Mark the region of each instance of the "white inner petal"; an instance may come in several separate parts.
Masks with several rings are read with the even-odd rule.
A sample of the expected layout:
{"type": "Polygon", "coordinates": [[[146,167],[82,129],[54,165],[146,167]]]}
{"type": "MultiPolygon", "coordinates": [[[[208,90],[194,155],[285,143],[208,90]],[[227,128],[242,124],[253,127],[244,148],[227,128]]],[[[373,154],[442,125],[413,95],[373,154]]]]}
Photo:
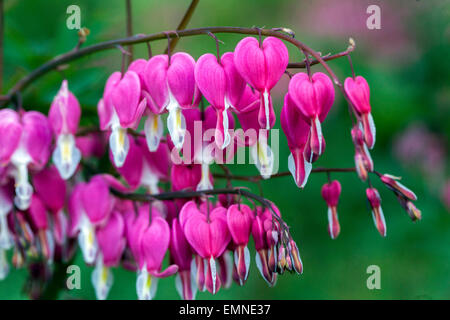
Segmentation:
{"type": "Polygon", "coordinates": [[[81,159],[81,154],[80,150],[76,147],[75,142],[75,137],[71,134],[63,134],[58,136],[56,147],[52,155],[52,160],[59,172],[61,177],[65,180],[71,177],[74,173],[81,159]]]}
{"type": "Polygon", "coordinates": [[[113,277],[112,273],[109,268],[104,266],[103,262],[103,258],[100,254],[97,259],[95,268],[91,276],[91,280],[95,290],[96,296],[98,300],[105,300],[108,295],[113,283],[113,277]]]}
{"type": "Polygon", "coordinates": [[[78,235],[78,242],[82,251],[84,260],[88,264],[92,264],[96,257],[98,250],[98,246],[95,234],[94,226],[90,222],[86,215],[83,212],[80,221],[80,231],[78,235]]]}

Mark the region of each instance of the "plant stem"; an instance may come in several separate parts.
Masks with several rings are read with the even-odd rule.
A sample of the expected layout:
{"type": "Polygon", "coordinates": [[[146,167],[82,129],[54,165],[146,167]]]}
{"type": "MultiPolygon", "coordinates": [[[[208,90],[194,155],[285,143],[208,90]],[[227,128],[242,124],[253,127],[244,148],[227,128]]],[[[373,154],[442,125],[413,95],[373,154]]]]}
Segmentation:
{"type": "MultiPolygon", "coordinates": [[[[132,13],[131,0],[125,0],[126,2],[126,33],[127,37],[131,37],[132,35],[132,13]]],[[[133,58],[133,46],[129,45],[131,46],[128,46],[128,50],[130,53],[127,60],[128,60],[128,65],[132,62],[133,58]]]]}
{"type": "MultiPolygon", "coordinates": [[[[33,82],[58,66],[78,59],[84,56],[94,53],[115,48],[119,45],[130,45],[165,39],[168,37],[172,38],[201,35],[207,35],[208,32],[215,33],[228,33],[235,34],[258,35],[260,31],[263,36],[274,36],[290,43],[312,55],[316,59],[318,63],[322,64],[333,80],[335,84],[339,87],[347,101],[348,99],[341,83],[335,74],[320,55],[320,54],[296,39],[282,33],[269,29],[262,29],[235,27],[211,27],[207,28],[201,28],[181,30],[176,33],[168,31],[156,33],[148,35],[135,35],[127,38],[111,40],[88,46],[76,51],[71,51],[58,56],[42,65],[20,80],[11,88],[6,96],[0,96],[0,106],[9,101],[14,94],[26,88],[33,82]]],[[[349,48],[347,51],[353,49],[349,48]]]]}
{"type": "MultiPolygon", "coordinates": [[[[196,8],[199,1],[200,0],[192,0],[192,1],[190,5],[185,13],[176,30],[177,31],[184,30],[187,26],[196,8]]],[[[178,36],[172,40],[168,46],[165,51],[166,55],[170,50],[172,53],[179,40],[178,36]]]]}

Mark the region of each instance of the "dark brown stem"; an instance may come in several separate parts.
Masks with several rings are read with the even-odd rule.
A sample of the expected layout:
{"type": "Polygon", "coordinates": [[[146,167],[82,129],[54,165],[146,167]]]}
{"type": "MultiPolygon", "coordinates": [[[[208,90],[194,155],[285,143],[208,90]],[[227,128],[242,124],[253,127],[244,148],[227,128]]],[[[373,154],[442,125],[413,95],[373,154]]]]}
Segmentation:
{"type": "Polygon", "coordinates": [[[200,191],[175,191],[149,195],[150,194],[130,193],[123,193],[114,189],[111,189],[111,193],[115,196],[121,199],[126,199],[134,201],[143,202],[150,202],[156,200],[154,199],[163,201],[165,200],[184,199],[190,198],[201,197],[206,195],[210,195],[229,194],[241,195],[259,202],[262,206],[269,208],[272,212],[272,213],[279,222],[284,222],[278,216],[272,206],[271,202],[264,198],[250,192],[245,189],[241,188],[229,188],[225,189],[216,189],[200,191]]]}
{"type": "MultiPolygon", "coordinates": [[[[178,31],[183,30],[186,28],[196,8],[199,1],[200,0],[192,0],[191,4],[190,5],[185,13],[176,30],[178,31]]],[[[168,46],[165,51],[166,55],[169,51],[169,50],[173,52],[173,51],[179,40],[179,38],[175,38],[172,42],[168,44],[168,46]]]]}
{"type": "MultiPolygon", "coordinates": [[[[130,45],[164,39],[167,37],[171,38],[191,36],[204,35],[209,32],[214,33],[230,33],[235,34],[258,35],[260,31],[263,36],[273,36],[281,39],[294,45],[298,48],[308,53],[322,65],[331,77],[333,81],[341,90],[345,98],[349,101],[341,83],[335,74],[318,52],[315,51],[303,43],[285,34],[269,29],[242,28],[240,27],[211,27],[207,28],[201,28],[181,30],[176,32],[170,32],[166,31],[148,35],[135,35],[127,38],[111,40],[88,46],[76,51],[73,51],[60,55],[44,64],[17,82],[10,90],[6,96],[0,96],[0,106],[9,101],[15,93],[24,89],[37,79],[41,77],[58,66],[78,59],[84,56],[97,52],[115,48],[119,45],[130,45]]],[[[352,51],[352,48],[347,49],[352,51]]]]}
{"type": "MultiPolygon", "coordinates": [[[[131,0],[125,0],[126,2],[126,35],[127,37],[131,37],[132,35],[132,11],[131,0]]],[[[130,55],[128,57],[128,65],[130,64],[133,59],[133,48],[130,44],[130,46],[128,46],[128,50],[130,53],[130,55]]]]}

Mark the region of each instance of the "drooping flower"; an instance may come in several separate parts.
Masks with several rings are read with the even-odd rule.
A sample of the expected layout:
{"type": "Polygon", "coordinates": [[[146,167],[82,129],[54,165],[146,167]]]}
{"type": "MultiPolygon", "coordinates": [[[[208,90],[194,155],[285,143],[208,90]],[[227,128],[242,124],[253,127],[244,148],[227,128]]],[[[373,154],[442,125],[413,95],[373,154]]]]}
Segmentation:
{"type": "Polygon", "coordinates": [[[123,76],[120,72],[114,72],[108,79],[105,86],[103,97],[99,102],[97,107],[100,123],[100,130],[106,130],[111,129],[111,133],[109,138],[110,148],[113,154],[114,163],[118,167],[122,166],[125,161],[129,148],[129,140],[126,132],[128,128],[136,128],[145,109],[146,105],[146,99],[140,100],[141,94],[141,87],[139,77],[136,72],[131,70],[126,72],[123,76]]]}
{"type": "Polygon", "coordinates": [[[40,246],[41,251],[43,256],[47,259],[51,261],[53,259],[54,249],[54,239],[51,232],[46,209],[44,204],[37,194],[33,194],[29,210],[28,212],[30,216],[33,226],[37,231],[38,239],[40,246]]]}
{"type": "Polygon", "coordinates": [[[310,131],[310,127],[307,122],[305,122],[300,113],[292,101],[289,93],[286,93],[284,101],[284,105],[281,114],[281,126],[286,136],[288,142],[288,146],[291,153],[288,159],[288,167],[298,187],[303,188],[306,184],[312,168],[311,159],[308,159],[305,155],[305,150],[308,139],[308,135],[310,131]]]}
{"type": "Polygon", "coordinates": [[[358,175],[361,180],[364,181],[367,179],[368,173],[374,171],[374,164],[364,139],[364,135],[359,125],[355,125],[352,129],[351,132],[353,143],[355,147],[355,154],[354,158],[355,162],[355,167],[358,175]]]}
{"type": "Polygon", "coordinates": [[[219,57],[209,53],[203,55],[198,59],[195,71],[195,79],[200,90],[203,95],[211,104],[217,114],[215,137],[216,144],[222,149],[226,148],[231,141],[231,137],[228,130],[231,128],[230,123],[230,118],[228,113],[228,109],[236,104],[239,100],[245,88],[245,83],[234,66],[233,53],[228,52],[219,57]]]}
{"type": "Polygon", "coordinates": [[[415,201],[417,200],[417,196],[413,192],[398,181],[402,178],[388,174],[384,174],[380,176],[380,180],[389,188],[395,192],[406,198],[410,200],[415,201]]]}
{"type": "Polygon", "coordinates": [[[264,222],[267,217],[262,209],[262,208],[257,207],[257,214],[252,224],[252,236],[254,240],[256,255],[255,257],[256,265],[262,276],[269,286],[273,286],[276,282],[277,274],[269,269],[269,259],[268,255],[269,251],[269,245],[267,239],[266,232],[264,228],[264,222]]]}
{"type": "Polygon", "coordinates": [[[161,123],[159,118],[161,113],[168,111],[167,126],[172,140],[176,148],[180,149],[183,144],[186,127],[186,120],[183,115],[182,109],[196,107],[200,101],[200,97],[194,75],[195,61],[189,54],[182,52],[178,52],[169,58],[167,55],[157,55],[151,58],[148,62],[143,73],[143,78],[146,85],[145,91],[151,112],[145,124],[145,131],[150,151],[156,150],[162,135],[161,123]]]}
{"type": "Polygon", "coordinates": [[[201,213],[197,208],[197,212],[192,205],[189,206],[185,205],[180,212],[180,217],[184,210],[188,217],[184,224],[184,231],[186,238],[191,246],[199,256],[203,259],[206,266],[206,270],[205,285],[207,290],[213,294],[217,293],[221,286],[220,277],[218,277],[215,259],[219,257],[225,250],[230,240],[230,234],[227,226],[226,209],[222,207],[217,207],[208,212],[201,213]],[[187,212],[191,210],[195,211],[187,212]]]}
{"type": "Polygon", "coordinates": [[[344,86],[345,91],[361,119],[360,119],[363,125],[364,134],[364,138],[367,145],[371,150],[375,144],[376,136],[376,129],[371,112],[370,97],[370,89],[366,80],[362,76],[358,76],[355,78],[349,77],[345,79],[344,86]]]}
{"type": "Polygon", "coordinates": [[[239,42],[236,47],[234,53],[234,60],[236,68],[244,79],[254,88],[260,93],[260,106],[258,116],[258,120],[261,127],[269,130],[275,124],[275,115],[273,110],[272,101],[270,94],[271,89],[274,87],[284,73],[288,64],[289,57],[287,48],[281,40],[274,37],[268,37],[260,44],[257,39],[251,37],[246,37],[239,42]]]}
{"type": "Polygon", "coordinates": [[[66,215],[63,209],[64,209],[66,197],[66,185],[59,172],[56,166],[50,166],[35,174],[32,179],[36,194],[37,194],[45,206],[51,214],[50,216],[53,226],[53,231],[56,242],[61,245],[65,242],[67,235],[67,229],[68,223],[66,215]]]}
{"type": "Polygon", "coordinates": [[[54,99],[51,105],[48,116],[49,122],[56,137],[56,147],[53,152],[52,159],[62,178],[67,179],[71,177],[75,171],[81,159],[81,152],[76,146],[75,135],[77,131],[81,114],[81,109],[78,100],[68,88],[68,84],[67,80],[63,80],[61,87],[54,99]]]}
{"type": "Polygon", "coordinates": [[[98,250],[98,243],[95,234],[95,228],[100,225],[106,222],[114,206],[114,199],[109,192],[110,182],[103,175],[96,175],[87,183],[80,183],[76,185],[72,191],[68,205],[70,218],[69,237],[78,236],[78,240],[84,259],[87,264],[92,264],[95,260],[98,250]]]}
{"type": "Polygon", "coordinates": [[[332,239],[336,239],[340,232],[340,226],[338,218],[337,207],[338,202],[341,191],[341,184],[336,179],[332,181],[323,185],[321,193],[328,206],[328,231],[332,239]]]}
{"type": "Polygon", "coordinates": [[[386,224],[383,212],[381,206],[381,198],[378,192],[375,188],[367,188],[366,191],[367,198],[371,207],[373,220],[376,227],[380,234],[384,237],[386,236],[386,224]]]}
{"type": "Polygon", "coordinates": [[[321,155],[323,152],[323,136],[321,126],[321,122],[323,122],[327,115],[334,101],[335,91],[331,80],[325,73],[317,72],[310,77],[307,73],[298,73],[293,76],[289,84],[289,96],[305,118],[309,121],[311,127],[310,140],[310,145],[314,154],[321,155]]]}
{"type": "Polygon", "coordinates": [[[234,204],[229,207],[227,211],[227,224],[232,238],[235,245],[234,254],[234,261],[238,277],[241,285],[243,285],[247,279],[250,266],[250,253],[247,246],[251,232],[254,215],[251,209],[247,205],[241,204],[234,204]]]}
{"type": "Polygon", "coordinates": [[[122,215],[115,210],[110,216],[107,223],[96,230],[96,238],[98,243],[99,251],[96,261],[96,266],[91,276],[91,280],[94,287],[97,299],[102,300],[106,299],[113,283],[113,276],[110,270],[110,267],[117,266],[124,250],[126,242],[124,236],[125,225],[122,215]]]}
{"type": "Polygon", "coordinates": [[[178,219],[173,219],[171,229],[170,246],[169,246],[171,261],[178,266],[178,273],[175,280],[177,290],[181,298],[187,300],[194,300],[196,295],[197,287],[194,277],[194,275],[191,271],[191,266],[193,262],[193,252],[185,236],[179,221],[178,219]]]}
{"type": "Polygon", "coordinates": [[[131,238],[132,243],[130,244],[134,249],[139,268],[136,287],[139,300],[148,300],[153,299],[156,293],[158,278],[167,277],[175,274],[178,270],[177,265],[171,265],[161,272],[162,263],[169,246],[170,238],[170,230],[169,226],[156,209],[152,207],[150,215],[148,205],[144,205],[139,208],[139,215],[136,219],[131,231],[136,234],[131,238]]]}
{"type": "Polygon", "coordinates": [[[28,180],[28,167],[37,170],[42,169],[47,162],[49,157],[52,136],[50,127],[47,118],[41,113],[34,111],[26,112],[20,115],[15,111],[8,109],[0,110],[0,146],[0,164],[4,166],[10,163],[14,166],[15,188],[16,195],[14,199],[15,205],[21,210],[25,210],[29,207],[33,190],[31,185],[28,180]]]}

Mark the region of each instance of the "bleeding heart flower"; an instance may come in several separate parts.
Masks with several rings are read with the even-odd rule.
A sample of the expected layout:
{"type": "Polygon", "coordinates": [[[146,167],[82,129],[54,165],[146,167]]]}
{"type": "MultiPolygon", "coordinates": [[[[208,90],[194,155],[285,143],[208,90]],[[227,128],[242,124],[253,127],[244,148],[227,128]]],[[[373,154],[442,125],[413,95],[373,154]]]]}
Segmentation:
{"type": "Polygon", "coordinates": [[[384,237],[386,236],[386,224],[382,208],[381,207],[381,198],[378,192],[375,188],[367,188],[366,191],[367,198],[371,207],[373,220],[376,227],[380,234],[384,237]]]}
{"type": "Polygon", "coordinates": [[[260,44],[257,39],[251,37],[246,37],[239,42],[235,48],[234,57],[235,66],[243,78],[254,88],[260,92],[260,107],[258,117],[260,126],[268,130],[275,124],[275,115],[273,109],[270,91],[276,84],[284,73],[288,64],[289,59],[288,50],[282,41],[274,37],[268,37],[260,44]]]}
{"type": "Polygon", "coordinates": [[[374,146],[376,138],[376,129],[371,112],[370,97],[370,90],[367,81],[362,76],[358,76],[355,78],[349,77],[345,79],[344,86],[345,91],[353,105],[360,117],[363,125],[364,134],[364,138],[367,145],[371,150],[374,146]]]}
{"type": "Polygon", "coordinates": [[[175,280],[177,290],[181,298],[187,300],[191,300],[195,299],[197,288],[193,273],[191,271],[191,265],[193,262],[193,252],[185,236],[179,221],[178,219],[173,219],[172,222],[171,231],[170,246],[169,246],[171,261],[178,266],[178,273],[175,280]]]}
{"type": "Polygon", "coordinates": [[[15,178],[15,188],[16,196],[14,200],[15,205],[21,210],[25,210],[29,207],[33,191],[32,187],[28,181],[28,167],[38,170],[42,169],[48,161],[52,136],[51,130],[47,118],[42,114],[35,111],[26,112],[20,115],[15,111],[8,109],[0,110],[0,144],[2,147],[0,151],[0,163],[4,166],[10,163],[14,166],[15,170],[13,174],[15,178]]]}
{"type": "Polygon", "coordinates": [[[287,138],[289,148],[291,153],[288,159],[288,167],[298,187],[303,188],[306,184],[312,168],[311,159],[305,158],[305,150],[308,139],[308,135],[310,132],[310,127],[307,122],[305,122],[298,109],[292,101],[289,93],[285,95],[284,104],[281,114],[281,126],[287,138]]]}
{"type": "MultiPolygon", "coordinates": [[[[219,290],[221,284],[220,279],[217,275],[217,271],[215,259],[219,257],[225,250],[230,240],[230,234],[227,226],[226,215],[227,210],[222,207],[217,207],[210,212],[202,213],[194,211],[184,224],[184,233],[189,243],[199,256],[203,258],[206,265],[206,275],[205,284],[208,291],[214,294],[219,290]]],[[[190,206],[191,210],[194,209],[190,206]]]]}
{"type": "Polygon", "coordinates": [[[261,208],[257,207],[257,215],[253,221],[252,226],[252,234],[254,241],[256,253],[255,259],[256,265],[262,276],[269,286],[274,286],[276,279],[276,273],[272,272],[269,268],[268,256],[269,246],[267,241],[266,232],[264,228],[264,221],[266,220],[267,216],[261,208]]]}
{"type": "Polygon", "coordinates": [[[110,216],[106,224],[100,227],[96,231],[96,237],[99,249],[99,254],[96,260],[96,266],[91,276],[91,280],[95,290],[96,296],[98,300],[105,300],[113,284],[113,276],[110,270],[110,267],[117,266],[124,250],[126,242],[124,236],[124,232],[125,226],[123,218],[121,214],[115,211],[110,216]]]}
{"type": "Polygon", "coordinates": [[[68,204],[68,208],[70,219],[68,234],[71,237],[78,236],[78,242],[82,251],[84,259],[87,264],[92,264],[97,256],[98,248],[98,244],[95,233],[95,228],[104,224],[107,220],[114,206],[114,199],[110,194],[109,189],[112,183],[110,178],[109,180],[106,175],[97,175],[90,179],[90,183],[80,183],[75,186],[70,196],[68,204]]]}
{"type": "Polygon", "coordinates": [[[48,116],[49,122],[56,137],[56,147],[53,152],[52,159],[56,166],[62,178],[67,179],[71,177],[75,171],[81,159],[81,152],[76,146],[75,139],[75,135],[78,129],[81,113],[81,109],[78,100],[68,88],[67,80],[63,80],[61,87],[54,99],[51,105],[48,116]]]}
{"type": "Polygon", "coordinates": [[[65,213],[63,209],[64,209],[66,197],[66,183],[61,177],[58,170],[54,165],[46,168],[34,175],[32,180],[36,193],[43,202],[45,206],[52,215],[50,217],[52,221],[54,237],[57,244],[62,245],[66,242],[68,221],[65,213]]]}
{"type": "Polygon", "coordinates": [[[241,285],[243,285],[247,279],[250,266],[250,254],[247,246],[251,232],[253,220],[254,220],[254,214],[249,206],[242,204],[234,204],[229,207],[227,211],[227,224],[234,243],[236,246],[234,252],[234,258],[237,274],[241,285]]]}
{"type": "Polygon", "coordinates": [[[215,137],[216,144],[222,149],[226,148],[231,141],[231,137],[228,131],[230,128],[228,109],[238,102],[245,88],[245,83],[237,71],[234,65],[233,53],[227,52],[220,58],[212,54],[204,54],[198,59],[195,71],[195,79],[201,92],[210,103],[215,110],[217,114],[215,137]]]}
{"type": "Polygon", "coordinates": [[[364,140],[364,136],[360,125],[355,125],[351,131],[352,138],[355,148],[355,165],[358,176],[363,181],[367,180],[368,172],[374,171],[374,164],[369,151],[366,144],[364,140]]]}
{"type": "Polygon", "coordinates": [[[293,76],[289,84],[289,94],[295,104],[302,114],[310,123],[311,128],[310,141],[310,145],[314,154],[321,155],[323,152],[323,138],[321,124],[326,117],[334,101],[335,91],[331,80],[325,73],[317,72],[310,77],[305,73],[298,73],[293,76]]]}
{"type": "Polygon", "coordinates": [[[162,272],[161,269],[163,260],[169,246],[170,238],[170,229],[166,221],[156,214],[152,214],[152,218],[147,227],[142,230],[142,235],[140,241],[140,253],[141,257],[140,262],[140,271],[138,275],[136,286],[139,299],[142,300],[146,300],[153,299],[156,292],[157,284],[157,278],[167,277],[173,275],[178,271],[178,267],[175,265],[171,265],[162,272]]]}
{"type": "Polygon", "coordinates": [[[339,198],[341,191],[341,184],[336,179],[331,182],[323,185],[321,193],[328,206],[328,231],[332,239],[336,239],[340,232],[340,227],[338,219],[337,209],[337,205],[339,200],[339,198]]]}
{"type": "Polygon", "coordinates": [[[51,261],[53,259],[54,249],[54,242],[49,225],[47,211],[43,202],[36,194],[33,193],[30,207],[28,212],[34,227],[37,231],[41,251],[43,256],[47,259],[51,261]]]}
{"type": "Polygon", "coordinates": [[[145,68],[143,75],[150,104],[151,113],[146,122],[145,127],[145,131],[150,151],[156,150],[162,135],[161,123],[159,117],[161,113],[168,111],[167,125],[172,140],[177,150],[182,147],[186,130],[186,120],[181,111],[182,108],[190,108],[197,107],[201,97],[199,95],[194,76],[195,60],[187,53],[179,52],[170,57],[170,61],[168,55],[156,55],[149,60],[145,68]]]}
{"type": "Polygon", "coordinates": [[[109,138],[110,147],[113,154],[115,164],[118,168],[124,164],[129,148],[129,140],[126,132],[128,128],[136,128],[145,109],[146,105],[146,99],[140,101],[141,91],[140,79],[137,73],[133,71],[128,71],[123,75],[119,72],[115,72],[109,77],[105,86],[103,97],[99,102],[98,107],[98,111],[100,123],[100,129],[103,130],[111,129],[111,134],[109,138]]]}

